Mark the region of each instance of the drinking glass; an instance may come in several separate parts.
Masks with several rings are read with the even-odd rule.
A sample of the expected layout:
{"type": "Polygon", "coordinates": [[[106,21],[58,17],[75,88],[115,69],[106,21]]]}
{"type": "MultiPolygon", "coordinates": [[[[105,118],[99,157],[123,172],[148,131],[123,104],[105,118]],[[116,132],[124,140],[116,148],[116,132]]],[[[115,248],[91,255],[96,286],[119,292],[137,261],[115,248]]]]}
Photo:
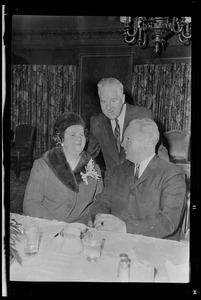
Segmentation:
{"type": "Polygon", "coordinates": [[[89,235],[85,235],[83,239],[82,239],[84,251],[84,255],[87,260],[91,262],[95,262],[96,261],[100,258],[101,254],[101,250],[102,238],[100,234],[94,232],[89,235]]]}
{"type": "Polygon", "coordinates": [[[30,255],[35,254],[38,252],[39,246],[39,237],[40,239],[39,231],[39,227],[35,225],[29,225],[24,227],[24,250],[25,254],[29,254],[30,255]]]}

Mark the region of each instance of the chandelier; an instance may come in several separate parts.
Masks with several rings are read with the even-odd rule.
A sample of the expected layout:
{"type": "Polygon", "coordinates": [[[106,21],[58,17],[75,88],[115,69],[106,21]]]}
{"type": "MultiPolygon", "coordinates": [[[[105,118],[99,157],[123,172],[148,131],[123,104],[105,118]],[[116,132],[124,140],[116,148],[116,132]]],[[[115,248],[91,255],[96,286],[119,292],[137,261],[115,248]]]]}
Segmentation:
{"type": "Polygon", "coordinates": [[[151,38],[155,47],[154,52],[160,52],[167,44],[167,39],[171,37],[172,35],[177,34],[180,42],[185,45],[189,45],[191,41],[191,17],[142,17],[120,16],[120,22],[124,24],[124,29],[123,36],[125,40],[128,44],[133,44],[137,43],[140,48],[147,48],[149,38],[151,38]]]}

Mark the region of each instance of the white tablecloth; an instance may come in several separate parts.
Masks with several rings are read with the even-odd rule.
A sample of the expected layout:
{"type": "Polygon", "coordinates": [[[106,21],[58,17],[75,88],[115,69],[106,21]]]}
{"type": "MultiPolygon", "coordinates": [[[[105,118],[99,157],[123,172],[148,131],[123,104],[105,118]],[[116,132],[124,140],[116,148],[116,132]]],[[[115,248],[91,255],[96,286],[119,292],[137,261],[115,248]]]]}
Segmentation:
{"type": "MultiPolygon", "coordinates": [[[[40,228],[42,235],[39,251],[37,254],[30,256],[24,254],[23,241],[23,235],[21,243],[17,242],[16,247],[23,261],[22,266],[19,265],[17,261],[13,262],[10,268],[10,281],[72,281],[105,282],[118,282],[117,272],[120,253],[127,253],[132,262],[141,261],[145,261],[153,265],[155,269],[155,273],[154,282],[189,282],[189,243],[145,237],[145,236],[126,234],[121,234],[104,231],[99,231],[105,240],[100,260],[96,262],[92,263],[86,260],[82,252],[78,254],[69,254],[62,252],[60,248],[56,246],[54,235],[67,225],[64,222],[52,221],[15,214],[11,214],[11,217],[22,224],[21,230],[23,231],[23,226],[29,224],[37,224],[40,228]]],[[[131,270],[131,274],[130,281],[143,281],[142,277],[138,279],[137,273],[133,277],[132,275],[135,270],[131,270]]],[[[89,230],[96,230],[89,227],[89,230]]]]}

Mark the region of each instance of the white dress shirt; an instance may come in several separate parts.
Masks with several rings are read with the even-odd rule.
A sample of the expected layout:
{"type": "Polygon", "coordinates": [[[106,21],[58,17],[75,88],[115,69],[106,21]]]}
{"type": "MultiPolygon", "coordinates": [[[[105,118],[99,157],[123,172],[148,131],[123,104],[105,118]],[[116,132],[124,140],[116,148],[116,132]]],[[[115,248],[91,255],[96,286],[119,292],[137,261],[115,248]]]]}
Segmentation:
{"type": "MultiPolygon", "coordinates": [[[[142,175],[146,168],[149,163],[154,156],[156,154],[154,153],[148,157],[140,163],[139,171],[139,175],[138,177],[139,179],[141,175],[142,175]]],[[[135,175],[135,171],[134,169],[134,173],[135,175]]]]}
{"type": "MultiPolygon", "coordinates": [[[[122,142],[123,128],[125,116],[126,109],[126,105],[124,102],[122,109],[122,111],[119,117],[117,118],[119,122],[120,130],[120,142],[122,142]]],[[[111,125],[114,133],[114,131],[116,126],[116,122],[115,119],[113,120],[111,120],[111,125]]]]}

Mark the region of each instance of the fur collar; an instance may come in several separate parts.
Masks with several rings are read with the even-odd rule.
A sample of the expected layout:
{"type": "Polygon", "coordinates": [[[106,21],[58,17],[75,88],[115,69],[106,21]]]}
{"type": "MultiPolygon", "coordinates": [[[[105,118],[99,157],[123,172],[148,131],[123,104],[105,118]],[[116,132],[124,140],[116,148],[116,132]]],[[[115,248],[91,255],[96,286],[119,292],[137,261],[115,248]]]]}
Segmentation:
{"type": "Polygon", "coordinates": [[[80,191],[79,190],[79,184],[83,181],[81,177],[80,172],[84,172],[85,174],[85,167],[89,161],[91,157],[85,152],[81,152],[81,157],[76,167],[72,172],[72,170],[68,162],[67,161],[62,147],[55,147],[50,150],[43,155],[43,158],[48,165],[52,171],[62,183],[70,189],[76,192],[80,191]]]}

